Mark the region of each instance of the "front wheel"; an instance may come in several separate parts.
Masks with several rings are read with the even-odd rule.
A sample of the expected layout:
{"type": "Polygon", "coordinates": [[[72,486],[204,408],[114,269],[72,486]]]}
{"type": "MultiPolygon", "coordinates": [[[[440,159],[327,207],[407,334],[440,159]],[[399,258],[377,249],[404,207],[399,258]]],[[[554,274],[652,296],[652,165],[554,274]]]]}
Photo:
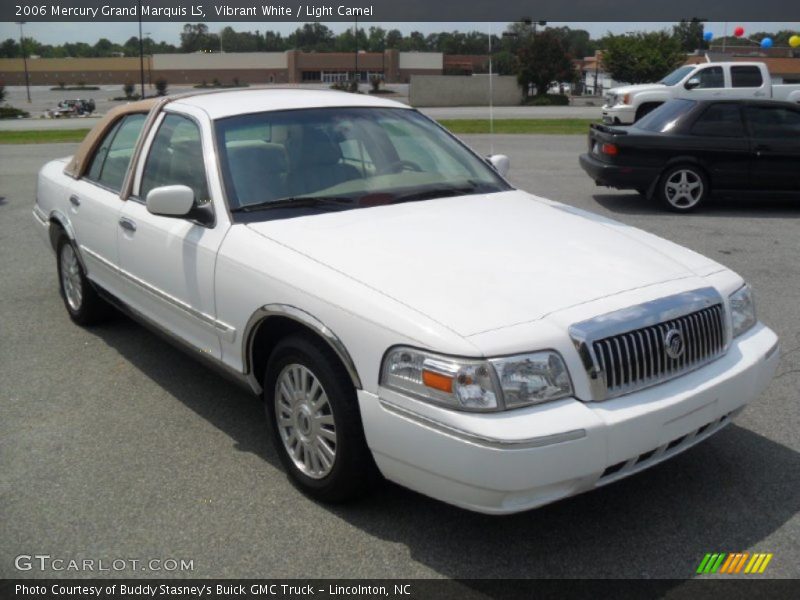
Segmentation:
{"type": "Polygon", "coordinates": [[[289,336],[277,344],[270,358],[265,376],[264,393],[266,409],[275,448],[290,478],[297,487],[315,499],[327,502],[339,502],[363,495],[376,479],[377,470],[366,443],[355,391],[348,375],[335,356],[322,342],[310,336],[289,336]]]}
{"type": "Polygon", "coordinates": [[[657,191],[660,200],[665,207],[676,212],[688,212],[695,209],[707,199],[710,189],[708,179],[701,169],[693,165],[679,165],[666,170],[659,181],[657,191]]]}
{"type": "Polygon", "coordinates": [[[111,307],[99,295],[86,276],[85,272],[78,258],[76,249],[66,234],[61,234],[57,244],[57,264],[60,293],[70,318],[76,323],[83,326],[90,325],[103,321],[110,315],[111,307]]]}

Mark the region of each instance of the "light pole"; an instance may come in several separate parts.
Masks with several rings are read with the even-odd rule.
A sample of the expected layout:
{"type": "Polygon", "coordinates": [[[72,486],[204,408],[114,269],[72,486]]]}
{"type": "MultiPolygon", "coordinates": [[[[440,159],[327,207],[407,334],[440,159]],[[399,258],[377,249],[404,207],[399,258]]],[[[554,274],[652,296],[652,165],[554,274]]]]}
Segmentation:
{"type": "Polygon", "coordinates": [[[20,28],[20,46],[22,54],[24,67],[27,101],[29,103],[31,103],[29,75],[27,63],[27,56],[24,44],[23,26],[26,22],[17,22],[20,28]]]}
{"type": "Polygon", "coordinates": [[[137,0],[137,9],[139,33],[139,47],[140,69],[141,97],[143,100],[145,97],[145,78],[144,74],[143,51],[142,24],[142,19],[141,0],[137,0]]]}

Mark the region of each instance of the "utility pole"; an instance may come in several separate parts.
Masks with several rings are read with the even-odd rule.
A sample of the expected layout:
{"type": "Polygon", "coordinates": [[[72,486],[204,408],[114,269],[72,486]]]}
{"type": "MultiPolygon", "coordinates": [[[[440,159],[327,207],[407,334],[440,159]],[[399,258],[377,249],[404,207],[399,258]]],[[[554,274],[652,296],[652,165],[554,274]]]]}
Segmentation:
{"type": "Polygon", "coordinates": [[[24,67],[27,101],[29,103],[31,103],[30,88],[29,77],[29,73],[27,63],[27,55],[24,44],[23,25],[26,23],[24,22],[17,22],[20,28],[20,46],[22,54],[24,67]]]}
{"type": "Polygon", "coordinates": [[[137,9],[139,32],[139,47],[140,69],[141,97],[143,100],[145,97],[145,81],[143,57],[143,48],[142,25],[142,13],[141,0],[137,0],[137,9]]]}
{"type": "Polygon", "coordinates": [[[358,23],[357,16],[355,16],[354,38],[355,40],[355,71],[354,78],[358,85],[360,78],[358,60],[359,45],[358,42],[358,23]]]}

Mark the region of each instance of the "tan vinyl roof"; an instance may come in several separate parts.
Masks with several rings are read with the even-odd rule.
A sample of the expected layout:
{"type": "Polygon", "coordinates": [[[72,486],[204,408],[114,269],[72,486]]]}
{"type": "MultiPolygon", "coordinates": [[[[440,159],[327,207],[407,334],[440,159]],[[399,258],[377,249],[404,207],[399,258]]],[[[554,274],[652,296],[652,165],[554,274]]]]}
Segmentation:
{"type": "Polygon", "coordinates": [[[159,97],[132,102],[115,107],[106,113],[87,135],[83,140],[64,171],[68,175],[76,179],[80,178],[85,172],[97,146],[100,142],[111,125],[124,115],[136,113],[149,113],[154,107],[163,103],[167,98],[159,97]]]}

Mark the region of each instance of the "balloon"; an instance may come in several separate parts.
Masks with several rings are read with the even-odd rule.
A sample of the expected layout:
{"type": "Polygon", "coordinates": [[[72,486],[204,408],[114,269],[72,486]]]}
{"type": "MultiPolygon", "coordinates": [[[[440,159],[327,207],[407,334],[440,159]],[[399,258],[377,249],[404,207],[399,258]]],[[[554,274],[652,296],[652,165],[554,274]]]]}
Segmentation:
{"type": "Polygon", "coordinates": [[[741,37],[744,35],[745,31],[743,27],[739,26],[737,27],[736,27],[734,31],[734,35],[737,37],[741,37]]]}
{"type": "Polygon", "coordinates": [[[713,33],[709,31],[703,34],[703,38],[706,42],[710,42],[713,38],[713,33]]]}
{"type": "Polygon", "coordinates": [[[795,48],[800,47],[800,35],[794,35],[790,37],[789,41],[789,45],[793,48],[795,48]]]}
{"type": "Polygon", "coordinates": [[[760,44],[762,48],[767,49],[771,48],[773,45],[773,41],[770,37],[766,37],[761,40],[761,44],[760,44]]]}

